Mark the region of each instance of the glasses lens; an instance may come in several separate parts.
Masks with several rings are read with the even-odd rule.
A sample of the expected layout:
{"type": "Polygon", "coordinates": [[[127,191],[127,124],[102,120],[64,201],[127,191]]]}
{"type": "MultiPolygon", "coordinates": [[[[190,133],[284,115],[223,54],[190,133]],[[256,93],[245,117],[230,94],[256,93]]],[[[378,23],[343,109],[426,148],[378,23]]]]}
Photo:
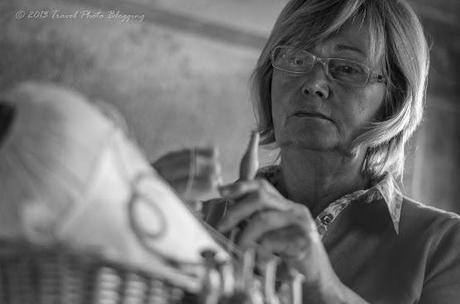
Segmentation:
{"type": "Polygon", "coordinates": [[[360,86],[366,84],[369,73],[368,69],[363,65],[351,61],[340,59],[331,59],[328,66],[329,70],[329,73],[333,79],[343,82],[360,86]]]}
{"type": "Polygon", "coordinates": [[[274,50],[273,57],[273,61],[272,63],[274,67],[283,70],[296,73],[302,73],[310,71],[315,61],[311,54],[305,51],[296,49],[292,47],[278,47],[274,50]]]}

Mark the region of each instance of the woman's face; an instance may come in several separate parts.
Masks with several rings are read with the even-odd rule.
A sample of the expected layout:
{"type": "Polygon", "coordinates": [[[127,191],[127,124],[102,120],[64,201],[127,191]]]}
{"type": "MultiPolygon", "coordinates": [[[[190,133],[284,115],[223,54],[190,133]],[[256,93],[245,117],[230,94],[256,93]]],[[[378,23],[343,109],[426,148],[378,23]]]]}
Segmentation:
{"type": "MultiPolygon", "coordinates": [[[[308,74],[294,74],[274,69],[272,83],[272,114],[276,141],[281,148],[292,147],[315,150],[330,150],[347,151],[350,144],[374,119],[382,105],[386,89],[384,84],[379,82],[370,82],[364,87],[354,87],[337,82],[326,75],[324,68],[319,62],[312,69],[308,74]]],[[[315,45],[309,52],[317,56],[325,58],[329,57],[350,59],[365,64],[377,73],[381,72],[380,65],[373,64],[380,61],[370,57],[370,44],[367,30],[351,23],[336,35],[315,45]]]]}

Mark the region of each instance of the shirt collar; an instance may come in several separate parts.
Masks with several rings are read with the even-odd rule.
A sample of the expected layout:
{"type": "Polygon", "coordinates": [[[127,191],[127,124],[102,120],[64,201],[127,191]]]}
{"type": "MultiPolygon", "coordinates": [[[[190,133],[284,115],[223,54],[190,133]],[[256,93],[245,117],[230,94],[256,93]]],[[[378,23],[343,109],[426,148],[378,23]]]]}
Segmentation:
{"type": "Polygon", "coordinates": [[[397,185],[397,183],[394,179],[391,174],[387,174],[377,183],[372,187],[368,190],[373,190],[378,192],[388,208],[389,214],[392,220],[393,225],[395,230],[398,235],[399,231],[399,227],[403,197],[403,196],[397,185]]]}
{"type": "MultiPolygon", "coordinates": [[[[356,200],[358,199],[366,203],[371,203],[382,199],[386,205],[396,233],[398,234],[403,196],[398,187],[396,182],[391,174],[386,174],[369,188],[364,190],[359,190],[353,193],[347,194],[337,200],[356,200]]],[[[272,166],[268,166],[260,169],[257,175],[266,179],[277,188],[280,176],[280,167],[276,165],[272,166]]]]}

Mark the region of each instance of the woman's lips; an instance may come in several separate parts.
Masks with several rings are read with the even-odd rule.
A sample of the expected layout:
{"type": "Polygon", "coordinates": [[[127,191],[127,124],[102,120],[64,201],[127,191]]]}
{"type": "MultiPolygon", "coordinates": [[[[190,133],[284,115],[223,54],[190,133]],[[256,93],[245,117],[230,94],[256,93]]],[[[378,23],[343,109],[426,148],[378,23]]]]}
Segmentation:
{"type": "Polygon", "coordinates": [[[325,115],[317,112],[297,112],[293,114],[293,116],[300,117],[308,117],[322,119],[330,121],[332,121],[332,119],[325,115]]]}

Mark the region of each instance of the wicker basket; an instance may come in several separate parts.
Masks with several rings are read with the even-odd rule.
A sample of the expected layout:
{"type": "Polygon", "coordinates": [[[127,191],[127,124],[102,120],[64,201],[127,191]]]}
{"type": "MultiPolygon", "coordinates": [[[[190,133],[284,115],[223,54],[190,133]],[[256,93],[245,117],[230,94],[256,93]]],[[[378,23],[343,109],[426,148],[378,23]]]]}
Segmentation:
{"type": "Polygon", "coordinates": [[[158,278],[151,274],[106,261],[98,256],[75,253],[60,247],[42,248],[23,242],[0,241],[0,303],[17,304],[129,304],[198,303],[198,296],[188,294],[170,282],[158,278]]]}

